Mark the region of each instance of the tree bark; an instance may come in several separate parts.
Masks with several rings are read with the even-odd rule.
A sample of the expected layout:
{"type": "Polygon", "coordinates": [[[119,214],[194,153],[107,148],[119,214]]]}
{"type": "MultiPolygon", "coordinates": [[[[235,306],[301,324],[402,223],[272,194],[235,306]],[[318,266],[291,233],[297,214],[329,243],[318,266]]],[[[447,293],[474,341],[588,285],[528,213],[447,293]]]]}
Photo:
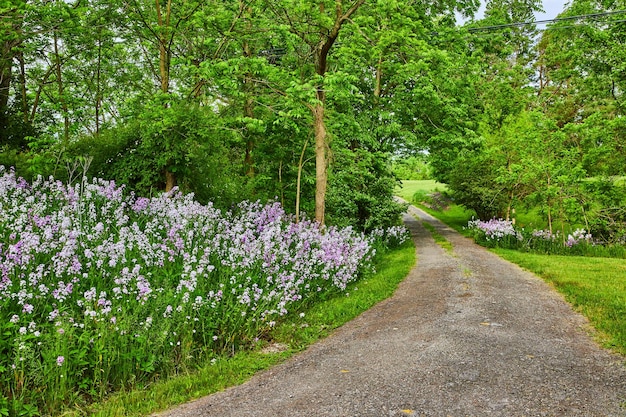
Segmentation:
{"type": "Polygon", "coordinates": [[[324,116],[325,111],[324,104],[321,102],[313,107],[314,121],[315,147],[316,163],[316,182],[315,205],[315,217],[318,222],[323,225],[325,221],[325,198],[327,189],[328,173],[328,160],[327,156],[328,144],[328,138],[324,116]]]}
{"type": "Polygon", "coordinates": [[[29,121],[29,111],[27,91],[26,80],[26,73],[24,55],[21,50],[18,55],[19,62],[20,66],[20,79],[22,110],[23,120],[26,125],[29,121]]]}
{"type": "MultiPolygon", "coordinates": [[[[244,101],[244,116],[248,118],[254,118],[254,102],[253,98],[254,88],[254,82],[252,72],[247,72],[244,77],[243,81],[244,101]]],[[[253,155],[253,150],[255,146],[255,141],[252,132],[246,130],[246,146],[244,162],[244,168],[247,176],[254,177],[255,173],[253,155]]],[[[245,58],[250,59],[254,56],[249,42],[246,39],[243,44],[243,54],[245,58]]],[[[252,31],[251,21],[249,21],[247,25],[247,30],[252,31]]],[[[247,13],[250,18],[252,13],[251,8],[247,8],[247,13]]],[[[240,4],[240,8],[244,8],[245,6],[242,1],[240,4]]]]}
{"type": "Polygon", "coordinates": [[[301,189],[301,180],[304,163],[306,162],[304,159],[306,149],[308,145],[308,138],[304,145],[300,157],[298,167],[296,189],[296,196],[295,215],[296,219],[295,220],[296,224],[299,223],[300,211],[301,189]]]}
{"type": "Polygon", "coordinates": [[[171,0],[168,0],[166,7],[165,20],[163,19],[163,15],[161,9],[160,0],[156,0],[157,23],[159,28],[158,36],[159,54],[159,62],[160,78],[161,92],[165,93],[169,93],[170,72],[171,52],[168,47],[168,32],[171,16],[171,0]]]}
{"type": "Polygon", "coordinates": [[[165,173],[166,181],[165,191],[168,192],[172,190],[176,185],[176,177],[174,173],[166,169],[165,173]]]}
{"type": "MultiPolygon", "coordinates": [[[[316,167],[315,219],[322,225],[324,225],[325,217],[325,199],[328,181],[328,168],[329,166],[328,155],[330,140],[326,127],[325,120],[325,93],[323,84],[318,86],[317,91],[317,103],[311,107],[313,118],[315,141],[316,167]]],[[[342,0],[335,0],[336,12],[334,24],[330,31],[321,33],[322,37],[321,41],[317,45],[315,51],[315,65],[316,73],[323,79],[327,71],[327,66],[328,56],[333,46],[339,35],[342,26],[358,9],[366,0],[356,0],[347,11],[343,12],[342,4],[342,0]]],[[[323,3],[320,3],[320,11],[324,12],[323,3]]]]}
{"type": "Polygon", "coordinates": [[[377,103],[378,102],[380,98],[382,91],[382,67],[383,59],[382,52],[379,58],[376,70],[376,80],[374,92],[374,96],[377,103]]]}
{"type": "MultiPolygon", "coordinates": [[[[169,94],[170,76],[171,50],[169,46],[169,33],[171,18],[171,0],[167,0],[165,14],[165,18],[163,15],[160,0],[155,0],[158,29],[157,38],[159,49],[159,66],[160,86],[162,94],[169,94]]],[[[165,169],[165,191],[168,192],[176,185],[177,181],[175,173],[171,169],[169,162],[165,169]]]]}
{"type": "MultiPolygon", "coordinates": [[[[0,67],[0,130],[4,130],[6,128],[8,121],[7,111],[8,109],[8,103],[12,73],[12,63],[10,59],[7,59],[3,56],[0,60],[1,60],[0,67]]],[[[3,49],[7,49],[4,46],[3,49]]],[[[1,52],[4,54],[4,50],[1,52]]]]}
{"type": "Polygon", "coordinates": [[[4,129],[8,121],[7,114],[10,92],[11,83],[13,74],[13,60],[16,54],[14,48],[20,44],[21,30],[21,22],[23,17],[16,12],[10,11],[8,16],[3,16],[0,22],[0,33],[4,39],[0,45],[0,129],[4,129]]]}

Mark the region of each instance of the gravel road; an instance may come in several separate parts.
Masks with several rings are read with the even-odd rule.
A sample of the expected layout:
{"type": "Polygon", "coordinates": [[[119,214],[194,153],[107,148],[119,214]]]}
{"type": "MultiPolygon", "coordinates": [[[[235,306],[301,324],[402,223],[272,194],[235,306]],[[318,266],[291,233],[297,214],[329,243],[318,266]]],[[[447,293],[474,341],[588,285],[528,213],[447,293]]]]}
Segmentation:
{"type": "Polygon", "coordinates": [[[411,207],[409,213],[432,225],[454,245],[452,255],[441,249],[413,216],[405,215],[405,222],[412,232],[417,247],[418,263],[394,295],[336,331],[332,335],[282,364],[255,376],[247,383],[201,399],[158,415],[163,417],[204,416],[226,417],[367,416],[508,416],[626,416],[626,370],[624,357],[611,354],[597,346],[588,335],[589,325],[553,289],[536,277],[486,251],[418,209],[411,207]]]}

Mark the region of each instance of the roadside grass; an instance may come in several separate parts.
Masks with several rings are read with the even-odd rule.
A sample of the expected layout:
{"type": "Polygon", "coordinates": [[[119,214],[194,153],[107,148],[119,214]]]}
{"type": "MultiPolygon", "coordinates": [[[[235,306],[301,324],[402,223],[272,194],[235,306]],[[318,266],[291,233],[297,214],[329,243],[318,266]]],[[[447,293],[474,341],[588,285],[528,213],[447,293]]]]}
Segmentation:
{"type": "Polygon", "coordinates": [[[318,340],[327,336],[334,330],[357,316],[377,303],[391,296],[399,284],[407,275],[415,263],[415,248],[411,240],[398,248],[380,256],[377,261],[376,268],[377,272],[354,283],[349,286],[348,296],[341,294],[310,307],[305,313],[305,325],[302,318],[292,318],[278,324],[272,332],[264,337],[265,341],[259,343],[257,350],[240,352],[232,356],[216,358],[212,363],[207,363],[197,369],[180,376],[156,383],[144,389],[117,393],[105,401],[91,405],[88,409],[78,409],[62,414],[67,417],[90,416],[102,417],[117,416],[143,416],[170,408],[244,382],[257,372],[268,368],[283,361],[318,340]],[[287,346],[286,351],[271,353],[262,353],[261,349],[269,344],[282,344],[287,346]]]}
{"type": "Polygon", "coordinates": [[[475,217],[475,212],[458,205],[450,205],[447,210],[435,210],[421,205],[417,205],[423,210],[463,235],[468,236],[468,231],[466,228],[468,221],[475,217]]]}
{"type": "Polygon", "coordinates": [[[494,253],[534,273],[553,285],[575,309],[588,318],[590,322],[597,331],[594,335],[602,345],[626,356],[626,259],[620,259],[548,255],[543,255],[524,253],[513,250],[493,249],[494,253]]]}

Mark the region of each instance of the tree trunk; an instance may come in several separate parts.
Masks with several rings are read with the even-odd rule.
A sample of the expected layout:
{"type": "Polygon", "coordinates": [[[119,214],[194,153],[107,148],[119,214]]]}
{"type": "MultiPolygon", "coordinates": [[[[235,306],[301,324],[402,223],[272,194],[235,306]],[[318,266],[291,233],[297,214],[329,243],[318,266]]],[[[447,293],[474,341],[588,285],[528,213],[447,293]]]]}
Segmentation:
{"type": "Polygon", "coordinates": [[[380,98],[382,91],[382,67],[383,59],[382,52],[379,58],[376,70],[376,80],[374,92],[375,101],[378,102],[380,98]]]}
{"type": "MultiPolygon", "coordinates": [[[[246,129],[245,132],[246,138],[246,145],[244,161],[244,167],[246,175],[250,177],[254,177],[255,173],[253,155],[253,150],[255,146],[255,140],[254,142],[253,132],[246,129]]],[[[254,118],[254,103],[252,97],[250,97],[253,81],[251,75],[247,74],[244,80],[244,92],[246,96],[244,104],[244,116],[248,118],[254,118]]]]}
{"type": "Polygon", "coordinates": [[[315,217],[318,222],[323,225],[325,220],[325,199],[327,187],[328,172],[327,174],[328,164],[327,154],[328,146],[328,136],[325,123],[324,114],[324,103],[318,103],[313,107],[314,121],[315,147],[316,163],[316,181],[315,204],[315,217]]]}
{"type": "Polygon", "coordinates": [[[102,104],[102,87],[101,82],[102,50],[102,37],[101,30],[98,30],[98,53],[97,60],[96,83],[96,89],[95,112],[95,133],[97,137],[100,132],[100,111],[102,104]]]}
{"type": "Polygon", "coordinates": [[[15,55],[14,49],[19,43],[19,39],[14,34],[19,32],[21,24],[21,17],[8,15],[9,19],[0,21],[0,34],[4,40],[0,45],[0,129],[4,129],[8,121],[7,114],[12,76],[13,59],[15,55]]]}
{"type": "Polygon", "coordinates": [[[26,75],[24,55],[21,50],[18,55],[19,62],[20,66],[20,84],[21,94],[22,110],[23,120],[26,125],[29,121],[29,111],[27,91],[26,80],[26,75]]]}
{"type": "Polygon", "coordinates": [[[303,166],[305,162],[304,157],[306,149],[308,145],[308,138],[303,147],[300,157],[298,167],[296,190],[296,195],[295,218],[296,216],[295,222],[297,223],[299,222],[300,212],[301,187],[301,181],[303,166]]]}
{"type": "Polygon", "coordinates": [[[12,74],[12,68],[11,61],[6,59],[2,56],[0,67],[0,130],[4,130],[6,128],[8,121],[8,114],[7,116],[9,94],[10,90],[10,85],[12,74]]]}
{"type": "MultiPolygon", "coordinates": [[[[253,97],[255,84],[252,72],[247,72],[244,77],[243,81],[244,103],[244,116],[248,118],[254,118],[254,102],[253,97]]],[[[246,129],[246,146],[244,162],[244,168],[247,176],[253,177],[255,174],[253,155],[253,150],[255,146],[255,142],[253,133],[246,129]]],[[[245,15],[248,19],[246,26],[246,31],[250,33],[253,29],[252,24],[252,8],[246,5],[244,1],[240,0],[239,6],[241,11],[245,10],[245,15]]],[[[243,45],[243,56],[247,59],[251,59],[254,54],[250,44],[248,40],[244,40],[243,45]]]]}
{"type": "MultiPolygon", "coordinates": [[[[310,107],[313,114],[314,131],[315,137],[316,171],[315,219],[322,225],[324,225],[325,215],[325,198],[327,189],[329,164],[328,159],[329,144],[330,140],[326,129],[325,118],[325,94],[323,82],[318,86],[316,95],[318,100],[316,104],[310,107]]],[[[323,79],[327,71],[328,60],[328,56],[334,44],[338,37],[342,27],[366,0],[356,0],[349,9],[344,13],[342,9],[341,1],[336,0],[335,20],[333,26],[328,32],[321,32],[322,40],[316,45],[315,54],[315,65],[316,73],[323,79]]],[[[324,3],[320,3],[320,11],[324,13],[324,3]]]]}
{"type": "MultiPolygon", "coordinates": [[[[170,33],[171,11],[171,0],[167,0],[165,14],[165,20],[161,8],[160,0],[155,0],[158,28],[159,30],[157,38],[159,49],[159,71],[161,92],[165,94],[169,94],[170,76],[171,52],[168,42],[170,33]]],[[[165,191],[168,192],[176,185],[177,181],[175,173],[171,171],[169,162],[165,169],[165,191]]]]}
{"type": "Polygon", "coordinates": [[[160,0],[156,0],[156,4],[157,22],[159,30],[158,34],[159,56],[160,83],[162,92],[167,94],[169,92],[170,72],[171,52],[168,47],[168,34],[171,16],[171,0],[167,1],[165,19],[164,21],[161,9],[160,0]]]}
{"type": "Polygon", "coordinates": [[[172,190],[176,185],[176,177],[174,173],[169,171],[170,170],[166,170],[165,174],[166,180],[166,184],[165,191],[168,192],[172,190]]]}
{"type": "MultiPolygon", "coordinates": [[[[552,202],[551,198],[549,196],[546,200],[549,231],[552,236],[553,232],[552,219],[552,214],[551,210],[552,202]]],[[[551,179],[549,175],[548,174],[547,181],[547,189],[550,190],[551,183],[551,179]]]]}

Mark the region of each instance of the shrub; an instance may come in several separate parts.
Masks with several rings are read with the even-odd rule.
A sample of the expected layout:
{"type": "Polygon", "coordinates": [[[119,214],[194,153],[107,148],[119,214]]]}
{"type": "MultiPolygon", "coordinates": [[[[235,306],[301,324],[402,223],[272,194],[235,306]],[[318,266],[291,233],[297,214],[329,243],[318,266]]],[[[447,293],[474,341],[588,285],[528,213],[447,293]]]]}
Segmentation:
{"type": "Polygon", "coordinates": [[[489,221],[469,220],[467,227],[470,231],[470,235],[480,244],[487,247],[495,247],[548,254],[588,256],[611,257],[626,258],[626,248],[622,245],[602,245],[594,240],[591,234],[583,229],[576,229],[564,239],[558,232],[554,233],[546,230],[526,230],[522,228],[518,228],[510,221],[499,219],[493,219],[489,221]]]}

